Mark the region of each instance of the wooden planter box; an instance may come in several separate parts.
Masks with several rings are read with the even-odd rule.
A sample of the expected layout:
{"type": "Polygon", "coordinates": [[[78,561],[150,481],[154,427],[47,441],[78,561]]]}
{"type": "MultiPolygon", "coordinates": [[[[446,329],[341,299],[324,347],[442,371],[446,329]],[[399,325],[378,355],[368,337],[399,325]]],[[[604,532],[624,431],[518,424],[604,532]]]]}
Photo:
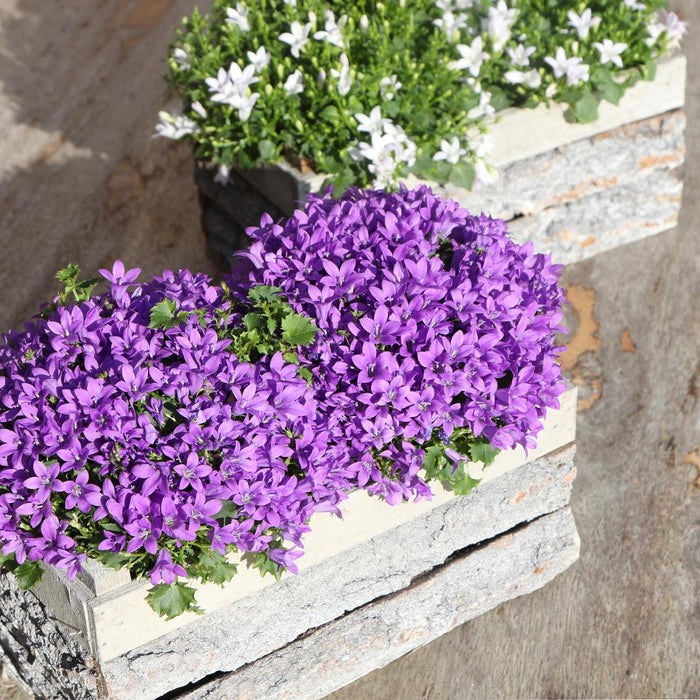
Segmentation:
{"type": "Polygon", "coordinates": [[[37,697],[137,700],[159,698],[319,698],[447,632],[454,627],[507,600],[539,588],[576,560],[580,544],[568,505],[575,469],[573,465],[576,411],[575,388],[562,395],[560,410],[549,412],[536,449],[526,456],[521,448],[500,454],[472,495],[460,498],[436,485],[433,500],[391,506],[358,490],[342,505],[343,520],[329,514],[315,514],[305,541],[306,553],[298,562],[301,573],[276,581],[242,565],[236,578],[225,586],[201,585],[196,596],[206,615],[188,613],[168,622],[157,616],[144,601],[149,584],[91,562],[79,579],[68,582],[62,572],[50,568],[34,591],[21,591],[12,575],[0,576],[0,646],[9,652],[8,668],[37,697]]]}
{"type": "MultiPolygon", "coordinates": [[[[568,123],[562,107],[505,110],[491,130],[495,148],[491,160],[501,175],[494,185],[477,184],[472,191],[428,182],[439,195],[457,200],[472,212],[484,212],[507,221],[517,241],[533,240],[539,252],[551,252],[556,263],[568,264],[675,227],[680,209],[682,181],[679,169],[684,159],[684,104],[686,61],[681,55],[660,63],[654,82],[641,81],[628,91],[617,107],[605,102],[600,107],[600,119],[591,124],[568,123]]],[[[232,171],[231,182],[224,187],[214,181],[216,170],[199,163],[194,170],[202,207],[202,222],[212,252],[230,261],[232,251],[246,246],[245,227],[258,225],[261,215],[267,211],[274,217],[289,215],[301,200],[322,187],[324,175],[300,172],[287,164],[249,171],[232,171]]],[[[410,176],[406,182],[411,187],[420,181],[410,176]]]]}

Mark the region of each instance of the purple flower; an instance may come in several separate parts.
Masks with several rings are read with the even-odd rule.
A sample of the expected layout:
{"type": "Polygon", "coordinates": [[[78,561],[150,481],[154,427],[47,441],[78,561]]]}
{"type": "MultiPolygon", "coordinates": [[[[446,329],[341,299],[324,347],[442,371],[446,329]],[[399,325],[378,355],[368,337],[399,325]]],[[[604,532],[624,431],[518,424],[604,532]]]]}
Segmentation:
{"type": "Polygon", "coordinates": [[[177,576],[186,577],[188,572],[180,565],[173,563],[172,556],[167,549],[160,549],[158,553],[155,565],[150,572],[150,580],[153,585],[160,583],[170,584],[174,582],[177,576]]]}

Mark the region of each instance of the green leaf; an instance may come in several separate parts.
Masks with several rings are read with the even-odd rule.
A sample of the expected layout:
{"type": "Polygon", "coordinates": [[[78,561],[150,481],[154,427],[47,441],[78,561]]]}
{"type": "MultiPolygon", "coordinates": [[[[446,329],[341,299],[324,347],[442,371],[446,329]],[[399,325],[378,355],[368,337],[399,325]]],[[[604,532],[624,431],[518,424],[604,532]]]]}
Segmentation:
{"type": "Polygon", "coordinates": [[[21,588],[25,590],[29,589],[36,583],[40,581],[43,575],[44,570],[39,562],[32,562],[27,560],[16,568],[13,572],[17,579],[21,588]]]}
{"type": "Polygon", "coordinates": [[[200,614],[204,612],[195,604],[195,589],[182,583],[164,584],[160,583],[149,589],[146,600],[154,611],[159,615],[169,620],[174,618],[185,612],[190,611],[200,614]]]}
{"type": "Polygon", "coordinates": [[[598,103],[594,95],[590,92],[586,92],[577,102],[572,105],[571,110],[572,114],[576,121],[583,123],[589,123],[595,121],[598,117],[598,103]]]}
{"type": "Polygon", "coordinates": [[[276,160],[276,150],[275,145],[271,140],[263,139],[258,144],[258,148],[260,155],[261,159],[266,162],[271,162],[276,160]]]}
{"type": "Polygon", "coordinates": [[[610,72],[602,67],[598,67],[592,72],[591,81],[604,99],[616,105],[618,104],[625,91],[624,86],[615,82],[610,72]]]}
{"type": "Polygon", "coordinates": [[[243,317],[243,322],[248,330],[260,329],[263,325],[265,320],[263,315],[258,313],[250,312],[243,317]]]}
{"type": "Polygon", "coordinates": [[[282,293],[281,289],[277,287],[265,285],[258,285],[251,288],[248,292],[248,298],[253,302],[270,302],[279,298],[282,293]]]}
{"type": "Polygon", "coordinates": [[[174,326],[176,321],[175,316],[175,312],[177,308],[176,302],[169,299],[165,299],[151,307],[149,328],[170,328],[174,326]]]}
{"type": "Polygon", "coordinates": [[[283,332],[282,340],[293,345],[308,345],[312,343],[318,330],[317,328],[309,318],[297,313],[292,313],[283,319],[281,324],[283,332]]]}
{"type": "Polygon", "coordinates": [[[227,561],[226,557],[219,552],[211,549],[202,550],[199,557],[200,571],[200,576],[203,582],[212,582],[221,585],[226,582],[231,580],[237,573],[237,565],[227,561]]]}
{"type": "Polygon", "coordinates": [[[458,186],[470,190],[474,184],[475,178],[475,173],[474,166],[470,163],[466,161],[461,161],[453,166],[449,175],[449,181],[458,186]]]}
{"type": "Polygon", "coordinates": [[[269,574],[274,576],[276,580],[280,580],[282,572],[279,565],[271,559],[269,557],[266,552],[259,552],[252,555],[251,559],[252,559],[251,567],[259,570],[262,577],[263,575],[269,574]]]}
{"type": "Polygon", "coordinates": [[[127,563],[129,562],[130,558],[119,552],[111,552],[108,551],[104,552],[100,552],[96,557],[101,563],[110,568],[118,570],[126,567],[127,563]]]}
{"type": "Polygon", "coordinates": [[[222,522],[235,518],[238,514],[238,507],[233,501],[229,500],[222,500],[221,502],[222,506],[218,513],[214,516],[217,521],[222,522]]]}
{"type": "Polygon", "coordinates": [[[74,283],[80,271],[79,267],[73,264],[68,264],[66,267],[56,273],[56,278],[63,283],[67,285],[74,283]]]}
{"type": "Polygon", "coordinates": [[[643,79],[648,81],[652,81],[655,79],[657,70],[657,64],[654,60],[650,60],[640,67],[640,73],[643,79]]]}
{"type": "Polygon", "coordinates": [[[472,444],[470,448],[470,459],[475,462],[482,462],[486,468],[494,462],[495,458],[499,453],[501,449],[494,448],[486,441],[479,441],[472,444]]]}
{"type": "Polygon", "coordinates": [[[333,105],[328,105],[321,111],[319,116],[323,119],[327,121],[334,123],[339,120],[340,114],[337,108],[333,105]]]}
{"type": "Polygon", "coordinates": [[[480,482],[480,480],[476,480],[470,477],[466,471],[452,482],[452,490],[456,495],[465,496],[469,494],[480,482]]]}

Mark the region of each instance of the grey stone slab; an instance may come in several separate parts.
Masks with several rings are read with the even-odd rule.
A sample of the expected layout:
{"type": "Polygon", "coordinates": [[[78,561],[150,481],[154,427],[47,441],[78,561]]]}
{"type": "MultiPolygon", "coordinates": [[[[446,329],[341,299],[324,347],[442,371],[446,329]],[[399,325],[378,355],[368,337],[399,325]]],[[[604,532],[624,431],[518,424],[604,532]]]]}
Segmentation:
{"type": "Polygon", "coordinates": [[[511,533],[502,535],[482,547],[467,550],[399,592],[380,599],[309,633],[304,637],[244,668],[179,696],[183,700],[252,700],[263,698],[268,700],[317,699],[420,647],[452,629],[508,600],[536,590],[565,570],[578,558],[580,542],[571,511],[568,507],[538,519],[511,533]]]}
{"type": "Polygon", "coordinates": [[[0,575],[0,648],[2,652],[2,662],[5,672],[21,680],[23,688],[31,688],[36,700],[93,700],[98,694],[100,679],[94,660],[87,654],[75,630],[48,614],[46,608],[33,591],[22,591],[13,575],[0,575]]]}
{"type": "Polygon", "coordinates": [[[377,598],[405,588],[418,576],[443,563],[456,551],[491,538],[521,523],[561,508],[569,502],[575,471],[573,460],[575,449],[572,445],[529,463],[483,485],[468,496],[456,499],[303,572],[266,588],[260,592],[207,615],[184,627],[103,664],[102,669],[112,697],[127,700],[141,700],[178,688],[215,672],[231,671],[274,651],[305,633],[377,598]]]}
{"type": "Polygon", "coordinates": [[[504,165],[499,168],[499,179],[491,184],[476,183],[472,191],[468,192],[448,185],[438,190],[447,197],[455,197],[474,213],[485,212],[492,216],[508,220],[522,216],[533,216],[547,209],[553,209],[598,193],[613,190],[617,187],[653,176],[658,170],[673,170],[683,163],[685,156],[684,133],[686,121],[683,110],[675,110],[655,117],[630,124],[556,148],[545,153],[504,165]]]}
{"type": "Polygon", "coordinates": [[[546,209],[533,216],[524,216],[509,222],[509,229],[518,242],[533,241],[537,250],[551,252],[553,260],[560,264],[570,264],[592,256],[657,234],[674,227],[677,223],[681,203],[683,184],[680,169],[672,170],[659,170],[642,178],[546,209]]]}

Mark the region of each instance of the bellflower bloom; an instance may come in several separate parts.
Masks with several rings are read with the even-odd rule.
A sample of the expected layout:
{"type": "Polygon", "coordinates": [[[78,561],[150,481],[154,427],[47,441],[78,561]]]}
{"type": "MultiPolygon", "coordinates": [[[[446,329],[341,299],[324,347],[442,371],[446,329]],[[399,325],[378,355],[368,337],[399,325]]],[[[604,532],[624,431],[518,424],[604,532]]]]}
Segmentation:
{"type": "Polygon", "coordinates": [[[250,25],[248,17],[250,10],[242,2],[237,2],[236,8],[227,7],[226,10],[227,17],[226,22],[235,26],[239,29],[244,32],[250,31],[250,25]]]}
{"type": "Polygon", "coordinates": [[[601,18],[597,16],[593,16],[590,8],[587,8],[579,15],[572,11],[568,11],[567,15],[569,24],[577,32],[579,39],[583,40],[587,39],[590,30],[598,26],[601,22],[601,18]]]}
{"type": "MultiPolygon", "coordinates": [[[[521,248],[508,239],[504,223],[485,216],[475,218],[454,202],[444,202],[424,187],[392,193],[351,188],[339,198],[312,195],[301,212],[279,225],[266,218],[258,229],[247,230],[254,242],[246,256],[255,266],[249,281],[281,287],[300,311],[313,317],[320,330],[317,342],[300,353],[300,362],[319,378],[316,409],[329,417],[328,424],[342,426],[356,485],[393,502],[428,495],[420,472],[426,442],[435,434],[448,443],[455,432],[467,428],[502,447],[531,443],[532,435],[539,430],[546,405],[554,406],[563,386],[560,374],[552,372],[563,291],[557,286],[558,269],[547,257],[535,255],[531,243],[521,248]],[[376,465],[388,459],[392,465],[382,472],[376,465]],[[520,276],[526,268],[535,274],[520,276]]],[[[378,155],[386,134],[373,133],[372,142],[357,149],[378,155]]],[[[459,154],[460,143],[443,142],[445,161],[459,154]]]]}
{"type": "Polygon", "coordinates": [[[303,25],[299,22],[295,20],[291,24],[289,32],[282,33],[279,37],[279,40],[289,45],[292,56],[299,59],[300,54],[307,42],[313,24],[310,22],[303,25]]]}
{"type": "Polygon", "coordinates": [[[609,39],[603,39],[602,43],[600,42],[595,42],[594,47],[599,51],[601,64],[605,64],[610,62],[622,69],[623,65],[621,55],[628,46],[625,42],[614,42],[609,39]]]}
{"type": "Polygon", "coordinates": [[[467,155],[467,150],[461,146],[458,137],[455,136],[449,141],[442,139],[440,146],[440,150],[433,155],[433,160],[437,161],[444,160],[448,163],[453,164],[457,164],[463,156],[467,155]]]}
{"type": "Polygon", "coordinates": [[[155,136],[178,140],[188,135],[196,134],[199,130],[199,126],[191,119],[183,115],[171,114],[161,110],[158,114],[160,121],[155,128],[155,136]]]}
{"type": "Polygon", "coordinates": [[[483,41],[480,35],[473,40],[471,45],[459,44],[455,47],[462,58],[452,61],[448,65],[448,67],[455,70],[468,70],[472,76],[478,77],[484,60],[489,59],[489,54],[483,50],[483,41]]]}

